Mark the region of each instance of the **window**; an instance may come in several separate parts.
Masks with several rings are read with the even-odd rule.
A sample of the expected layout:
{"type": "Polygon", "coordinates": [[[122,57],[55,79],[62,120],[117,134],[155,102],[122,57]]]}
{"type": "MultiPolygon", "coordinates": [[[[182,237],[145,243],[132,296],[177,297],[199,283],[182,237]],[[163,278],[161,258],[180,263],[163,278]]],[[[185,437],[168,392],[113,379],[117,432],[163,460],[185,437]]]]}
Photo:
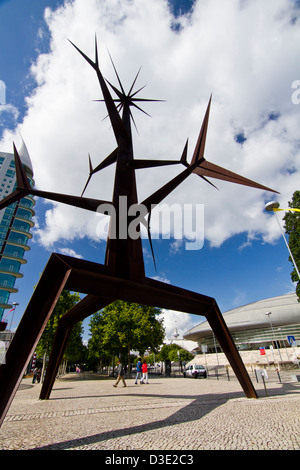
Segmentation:
{"type": "MultiPolygon", "coordinates": [[[[6,176],[10,178],[14,178],[15,174],[15,171],[13,170],[8,169],[5,175],[6,176]]],[[[6,181],[5,179],[4,181],[6,181]]]]}

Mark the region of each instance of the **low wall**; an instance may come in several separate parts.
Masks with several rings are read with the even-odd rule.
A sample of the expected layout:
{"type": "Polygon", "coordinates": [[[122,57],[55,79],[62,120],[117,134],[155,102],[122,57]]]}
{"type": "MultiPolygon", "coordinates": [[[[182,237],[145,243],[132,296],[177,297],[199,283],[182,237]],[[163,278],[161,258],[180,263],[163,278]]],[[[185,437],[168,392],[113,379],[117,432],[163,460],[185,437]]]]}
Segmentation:
{"type": "MultiPolygon", "coordinates": [[[[242,351],[238,351],[246,367],[253,368],[253,367],[264,368],[277,368],[279,364],[280,369],[284,369],[287,370],[299,368],[300,360],[300,347],[295,348],[286,348],[270,350],[271,349],[265,349],[265,355],[261,355],[260,350],[242,351]]],[[[229,363],[224,353],[218,353],[216,354],[200,354],[195,356],[188,364],[201,364],[209,368],[221,366],[226,367],[230,367],[229,363]]]]}

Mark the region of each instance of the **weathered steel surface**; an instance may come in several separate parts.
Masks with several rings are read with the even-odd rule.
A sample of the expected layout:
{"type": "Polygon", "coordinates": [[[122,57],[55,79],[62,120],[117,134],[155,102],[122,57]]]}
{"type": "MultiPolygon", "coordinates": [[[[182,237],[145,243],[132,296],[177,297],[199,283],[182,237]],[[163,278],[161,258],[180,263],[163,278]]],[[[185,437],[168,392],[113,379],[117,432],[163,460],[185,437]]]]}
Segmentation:
{"type": "Polygon", "coordinates": [[[147,278],[145,274],[141,237],[128,237],[128,228],[137,215],[124,219],[122,200],[126,200],[127,208],[138,204],[135,171],[156,166],[180,164],[186,167],[182,172],[142,202],[149,216],[153,207],[158,204],[191,174],[196,174],[211,184],[207,177],[215,178],[264,190],[275,191],[211,163],[204,158],[205,145],[211,101],[210,99],[192,158],[191,163],[187,164],[187,143],[179,160],[166,161],[134,159],[131,129],[132,114],[130,108],[134,107],[144,113],[137,103],[156,100],[137,98],[137,93],[141,90],[133,91],[138,74],[135,78],[130,90],[126,95],[117,73],[120,90],[109,84],[118,97],[113,99],[99,67],[96,42],[95,47],[95,62],[86,56],[81,50],[75,47],[96,72],[118,147],[94,169],[89,158],[89,177],[82,193],[83,194],[92,176],[112,163],[116,163],[114,188],[112,201],[108,201],[48,192],[34,189],[30,186],[17,151],[14,146],[17,182],[16,190],[0,202],[1,209],[29,194],[92,211],[113,209],[116,216],[113,221],[117,225],[113,227],[116,237],[108,236],[104,265],[55,254],[51,255],[50,259],[30,301],[7,353],[6,364],[0,366],[0,425],[3,420],[23,375],[25,369],[62,290],[67,289],[87,294],[78,304],[62,317],[58,327],[40,398],[49,398],[61,359],[74,324],[92,314],[117,299],[186,312],[206,317],[230,363],[247,397],[256,398],[256,392],[235,346],[216,302],[213,298],[147,278]]]}

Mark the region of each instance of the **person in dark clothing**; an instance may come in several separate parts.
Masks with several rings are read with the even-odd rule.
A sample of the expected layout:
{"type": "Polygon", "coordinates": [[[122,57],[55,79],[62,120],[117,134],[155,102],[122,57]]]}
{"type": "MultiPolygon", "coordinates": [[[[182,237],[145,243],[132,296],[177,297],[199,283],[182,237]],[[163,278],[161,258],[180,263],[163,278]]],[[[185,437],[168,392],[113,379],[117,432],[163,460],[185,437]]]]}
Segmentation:
{"type": "Polygon", "coordinates": [[[33,384],[37,382],[38,383],[39,383],[40,375],[39,369],[36,367],[33,372],[33,378],[32,382],[33,384]]]}
{"type": "Polygon", "coordinates": [[[142,379],[142,363],[140,359],[138,359],[138,361],[136,365],[136,369],[137,373],[136,377],[135,384],[137,384],[138,378],[142,379]]]}
{"type": "Polygon", "coordinates": [[[126,383],[124,377],[124,368],[121,362],[119,360],[118,362],[118,376],[116,382],[116,383],[112,386],[117,387],[117,386],[121,379],[123,383],[123,387],[126,387],[126,383]]]}

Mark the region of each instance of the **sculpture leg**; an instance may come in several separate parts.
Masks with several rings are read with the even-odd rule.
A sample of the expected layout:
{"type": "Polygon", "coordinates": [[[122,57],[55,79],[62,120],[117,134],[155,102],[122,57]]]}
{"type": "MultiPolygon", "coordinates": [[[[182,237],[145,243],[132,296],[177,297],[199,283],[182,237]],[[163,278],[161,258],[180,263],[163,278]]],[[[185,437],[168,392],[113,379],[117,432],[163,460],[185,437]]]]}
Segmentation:
{"type": "MultiPolygon", "coordinates": [[[[152,293],[155,305],[164,308],[168,308],[174,310],[179,310],[188,313],[202,315],[206,317],[226,356],[239,381],[242,388],[248,398],[257,398],[257,394],[239,353],[235,345],[227,326],[216,302],[213,298],[206,297],[202,295],[176,287],[167,285],[153,280],[148,280],[149,284],[154,288],[155,294],[152,293]],[[159,288],[160,292],[155,289],[159,288]]],[[[151,290],[146,286],[144,294],[147,298],[148,304],[151,305],[151,290]]],[[[139,293],[143,294],[143,289],[139,289],[139,293]]]]}
{"type": "Polygon", "coordinates": [[[40,399],[49,399],[58,371],[59,366],[62,360],[65,349],[73,327],[77,322],[81,321],[107,305],[113,302],[113,300],[91,295],[85,297],[60,319],[55,336],[43,385],[40,394],[40,399]]]}
{"type": "Polygon", "coordinates": [[[56,331],[54,340],[49,360],[47,367],[45,376],[40,394],[40,399],[48,399],[50,395],[58,370],[60,364],[62,360],[65,349],[71,333],[73,328],[66,321],[65,323],[62,318],[59,323],[56,331]]]}
{"type": "Polygon", "coordinates": [[[213,309],[207,314],[206,318],[212,329],[235,374],[241,385],[248,399],[249,398],[257,398],[257,394],[254,388],[244,364],[232,338],[222,315],[216,303],[213,309]]]}
{"type": "Polygon", "coordinates": [[[71,270],[67,264],[61,260],[59,256],[52,254],[29,303],[7,352],[5,363],[0,366],[0,427],[3,421],[19,385],[25,371],[27,365],[33,353],[46,324],[59,297],[65,285],[71,270]]]}

